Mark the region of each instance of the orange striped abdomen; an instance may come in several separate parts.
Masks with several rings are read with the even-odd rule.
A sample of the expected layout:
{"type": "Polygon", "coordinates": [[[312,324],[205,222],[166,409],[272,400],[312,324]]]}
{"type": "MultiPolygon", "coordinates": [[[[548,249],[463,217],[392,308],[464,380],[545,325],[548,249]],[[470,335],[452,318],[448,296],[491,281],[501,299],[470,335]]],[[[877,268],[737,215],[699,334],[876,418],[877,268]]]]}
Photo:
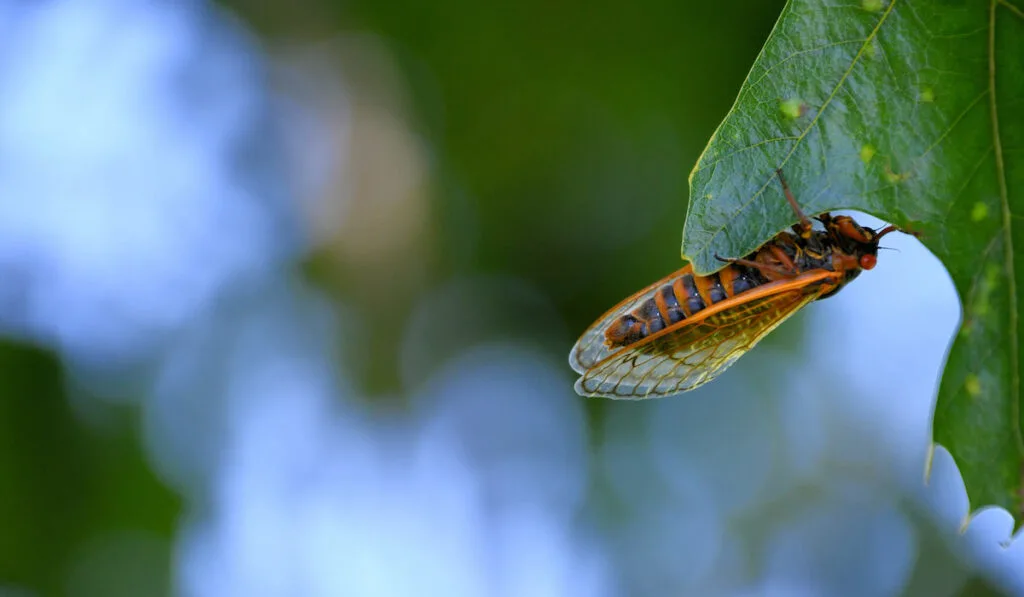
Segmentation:
{"type": "Polygon", "coordinates": [[[766,280],[755,270],[751,270],[742,266],[731,265],[709,276],[697,276],[687,273],[656,289],[632,311],[611,323],[605,332],[605,342],[610,348],[630,345],[673,324],[683,321],[711,305],[719,302],[763,284],[766,280]]]}

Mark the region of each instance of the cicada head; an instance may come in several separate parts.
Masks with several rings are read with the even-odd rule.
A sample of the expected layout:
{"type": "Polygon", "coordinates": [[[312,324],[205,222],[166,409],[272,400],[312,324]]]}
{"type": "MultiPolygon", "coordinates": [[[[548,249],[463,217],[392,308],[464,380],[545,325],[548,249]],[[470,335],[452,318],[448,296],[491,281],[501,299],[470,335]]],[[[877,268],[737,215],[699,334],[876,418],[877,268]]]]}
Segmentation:
{"type": "Polygon", "coordinates": [[[855,261],[855,269],[871,270],[876,266],[880,239],[889,233],[900,230],[897,226],[889,226],[877,231],[860,225],[852,218],[848,216],[835,216],[827,219],[825,223],[831,237],[840,251],[855,261]]]}
{"type": "Polygon", "coordinates": [[[879,240],[883,233],[860,225],[852,218],[848,216],[834,216],[826,225],[832,239],[840,251],[846,255],[855,259],[857,269],[870,270],[876,265],[879,240]]]}
{"type": "Polygon", "coordinates": [[[902,230],[895,226],[888,226],[877,231],[860,225],[850,216],[831,216],[826,214],[818,218],[825,226],[833,245],[832,259],[834,268],[845,273],[841,283],[831,292],[821,298],[830,296],[857,277],[861,271],[873,269],[877,263],[877,255],[881,238],[892,232],[902,230]]]}

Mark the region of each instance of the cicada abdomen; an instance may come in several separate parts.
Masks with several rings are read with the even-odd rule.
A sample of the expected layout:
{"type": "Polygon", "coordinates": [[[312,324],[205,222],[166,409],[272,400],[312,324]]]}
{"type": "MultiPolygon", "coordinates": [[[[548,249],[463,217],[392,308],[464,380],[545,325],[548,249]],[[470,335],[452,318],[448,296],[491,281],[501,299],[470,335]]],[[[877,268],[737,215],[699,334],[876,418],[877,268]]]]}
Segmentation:
{"type": "Polygon", "coordinates": [[[769,281],[755,269],[731,264],[709,276],[698,276],[686,267],[674,279],[662,285],[633,310],[614,321],[605,331],[605,342],[608,347],[626,346],[701,313],[707,307],[741,295],[746,292],[769,281]]]}

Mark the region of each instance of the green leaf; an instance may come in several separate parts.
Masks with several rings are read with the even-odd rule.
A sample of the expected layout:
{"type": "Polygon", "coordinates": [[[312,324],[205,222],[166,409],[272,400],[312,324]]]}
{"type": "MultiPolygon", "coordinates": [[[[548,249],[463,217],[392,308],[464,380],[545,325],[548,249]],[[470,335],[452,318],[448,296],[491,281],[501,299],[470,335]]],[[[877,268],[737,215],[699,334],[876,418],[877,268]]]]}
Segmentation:
{"type": "Polygon", "coordinates": [[[742,257],[797,220],[784,199],[773,171],[782,167],[799,202],[809,214],[845,208],[863,211],[923,232],[923,242],[945,263],[964,304],[964,320],[947,362],[934,417],[934,439],[948,448],[957,460],[973,504],[995,504],[1020,514],[1024,463],[1020,344],[1024,331],[1018,312],[1024,277],[1024,2],[1020,0],[790,0],[732,107],[690,175],[691,201],[684,229],[682,252],[700,274],[716,271],[723,265],[715,256],[742,257]]]}

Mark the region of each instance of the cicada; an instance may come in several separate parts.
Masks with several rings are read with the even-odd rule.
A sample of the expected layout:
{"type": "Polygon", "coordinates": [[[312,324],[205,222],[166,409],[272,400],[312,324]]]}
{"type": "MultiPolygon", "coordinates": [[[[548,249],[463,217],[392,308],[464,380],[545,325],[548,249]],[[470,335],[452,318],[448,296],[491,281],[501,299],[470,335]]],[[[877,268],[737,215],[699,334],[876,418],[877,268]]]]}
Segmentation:
{"type": "Polygon", "coordinates": [[[569,363],[580,376],[574,387],[580,395],[630,399],[661,397],[692,390],[716,378],[780,324],[810,302],[832,296],[864,271],[875,267],[880,239],[893,231],[907,232],[893,225],[876,231],[860,225],[851,216],[833,216],[827,212],[815,217],[823,226],[823,230],[815,230],[809,218],[802,212],[779,169],[777,174],[786,198],[800,221],[743,258],[717,258],[727,265],[709,276],[695,275],[690,264],[630,296],[608,311],[586,330],[570,352],[569,363]]]}

